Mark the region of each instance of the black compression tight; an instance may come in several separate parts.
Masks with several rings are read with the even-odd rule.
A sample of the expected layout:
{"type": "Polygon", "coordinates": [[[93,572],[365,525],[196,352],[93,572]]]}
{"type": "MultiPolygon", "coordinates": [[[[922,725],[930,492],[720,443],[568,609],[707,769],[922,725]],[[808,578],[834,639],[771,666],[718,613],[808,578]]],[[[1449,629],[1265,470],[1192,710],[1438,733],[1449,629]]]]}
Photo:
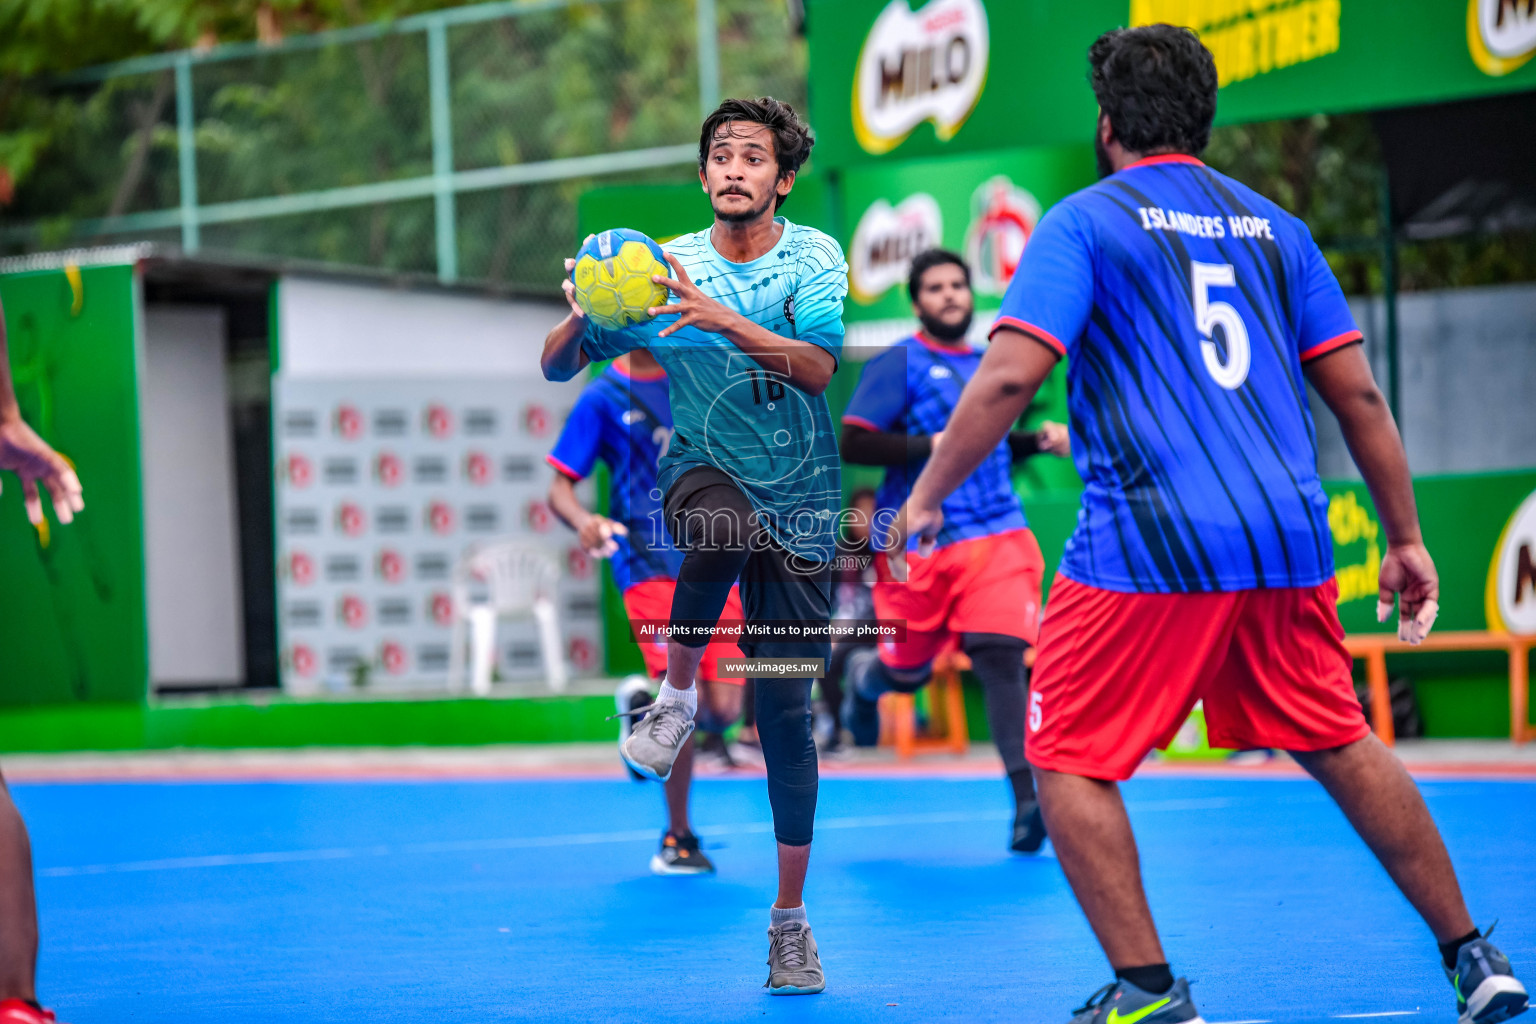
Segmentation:
{"type": "Polygon", "coordinates": [[[811,691],[812,679],[757,679],[754,686],[757,729],[766,768],[768,791],[777,842],[790,846],[807,846],[812,840],[819,779],[817,755],[812,734],[811,691]]]}
{"type": "Polygon", "coordinates": [[[1001,634],[968,633],[963,636],[962,646],[972,663],[972,670],[983,687],[990,730],[1010,776],[1029,769],[1025,754],[1025,729],[1027,685],[1023,657],[1026,646],[1023,640],[1001,634]]]}

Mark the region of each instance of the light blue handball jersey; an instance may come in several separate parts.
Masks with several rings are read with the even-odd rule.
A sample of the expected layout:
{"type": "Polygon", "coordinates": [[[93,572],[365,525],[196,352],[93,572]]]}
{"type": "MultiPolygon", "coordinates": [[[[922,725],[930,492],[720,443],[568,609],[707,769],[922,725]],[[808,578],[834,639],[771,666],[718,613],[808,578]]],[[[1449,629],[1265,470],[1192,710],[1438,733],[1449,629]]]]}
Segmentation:
{"type": "MultiPolygon", "coordinates": [[[[689,468],[712,466],[736,480],[773,537],[793,554],[812,561],[830,561],[835,550],[835,524],[841,501],[839,450],[826,398],[806,394],[787,379],[787,364],[779,371],[742,351],[727,338],[688,326],[663,339],[657,334],[677,320],[673,314],[615,332],[589,323],[582,350],[593,360],[607,359],[638,348],[648,349],[668,374],[675,432],[658,470],[658,486],[663,495],[689,468]]],[[[671,240],[662,247],[680,260],[690,279],[712,298],[776,335],[818,345],[839,359],[844,335],[842,312],[847,289],[847,267],[840,245],[822,232],[775,217],[784,230],[777,244],[763,256],[746,263],[733,263],[716,252],[707,229],[671,240]]]]}

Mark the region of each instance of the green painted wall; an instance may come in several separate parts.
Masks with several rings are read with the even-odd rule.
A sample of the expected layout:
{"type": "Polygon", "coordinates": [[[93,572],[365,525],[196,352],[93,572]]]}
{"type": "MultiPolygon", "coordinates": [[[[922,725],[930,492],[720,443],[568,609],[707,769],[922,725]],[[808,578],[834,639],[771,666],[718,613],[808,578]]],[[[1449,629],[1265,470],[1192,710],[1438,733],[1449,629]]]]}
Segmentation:
{"type": "Polygon", "coordinates": [[[603,719],[613,711],[609,696],[455,700],[396,700],[371,698],[296,701],[274,695],[266,698],[244,697],[181,702],[167,706],[130,703],[0,709],[0,753],[190,748],[263,748],[481,744],[611,741],[616,734],[614,724],[603,719]]]}
{"type": "Polygon", "coordinates": [[[74,462],[83,485],[86,510],[69,526],[60,528],[50,517],[46,536],[30,528],[15,478],[7,473],[0,513],[0,705],[57,704],[85,701],[143,701],[147,689],[148,663],[136,380],[139,287],[132,266],[109,266],[0,276],[11,366],[23,415],[48,442],[74,462]]]}

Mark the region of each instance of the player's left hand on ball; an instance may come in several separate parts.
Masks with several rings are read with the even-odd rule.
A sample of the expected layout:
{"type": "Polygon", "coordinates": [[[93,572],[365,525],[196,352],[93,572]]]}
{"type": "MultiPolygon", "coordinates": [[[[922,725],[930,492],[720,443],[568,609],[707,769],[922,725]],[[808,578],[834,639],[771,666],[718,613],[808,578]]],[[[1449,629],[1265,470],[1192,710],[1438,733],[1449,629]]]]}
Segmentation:
{"type": "Polygon", "coordinates": [[[38,483],[49,491],[57,519],[62,524],[71,523],[74,514],[84,509],[81,483],[69,462],[50,447],[18,416],[0,418],[0,470],[12,470],[20,477],[25,508],[29,519],[34,525],[42,524],[44,513],[38,483]]]}
{"type": "Polygon", "coordinates": [[[664,253],[666,259],[676,276],[652,275],[653,281],[664,285],[675,294],[669,305],[648,308],[648,314],[653,317],[677,314],[678,320],[657,333],[659,337],[666,337],[685,326],[693,326],[708,333],[720,333],[729,328],[737,316],[720,303],[707,295],[692,281],[680,261],[672,253],[664,253]]]}
{"type": "Polygon", "coordinates": [[[567,258],[564,262],[567,275],[561,282],[562,291],[575,317],[579,319],[584,319],[586,315],[577,302],[575,296],[575,286],[569,275],[575,265],[575,259],[567,258]]]}
{"type": "Polygon", "coordinates": [[[1071,454],[1069,429],[1063,424],[1051,421],[1044,421],[1038,433],[1040,451],[1068,458],[1071,454]]]}
{"type": "Polygon", "coordinates": [[[1392,613],[1394,594],[1399,604],[1398,636],[1400,640],[1417,645],[1428,636],[1438,614],[1438,574],[1431,557],[1422,543],[1390,545],[1379,569],[1378,622],[1386,622],[1392,613]]]}

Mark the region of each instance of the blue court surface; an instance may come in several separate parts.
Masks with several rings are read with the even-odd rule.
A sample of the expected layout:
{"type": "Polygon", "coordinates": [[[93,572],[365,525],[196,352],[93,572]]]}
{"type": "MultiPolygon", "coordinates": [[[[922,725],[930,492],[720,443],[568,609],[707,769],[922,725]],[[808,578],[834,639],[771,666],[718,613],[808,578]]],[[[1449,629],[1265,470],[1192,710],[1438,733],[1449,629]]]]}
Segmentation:
{"type": "MultiPolygon", "coordinates": [[[[774,851],[762,778],[703,779],[696,788],[695,816],[721,872],[714,878],[655,878],[646,869],[661,827],[659,787],[620,780],[380,781],[15,785],[14,794],[33,831],[43,932],[40,993],[71,1024],[106,1022],[513,1021],[723,1022],[752,1020],[877,1022],[987,1021],[1055,1024],[1110,976],[1053,858],[1010,856],[1004,849],[1006,791],[1000,779],[825,777],[807,903],[829,978],[823,996],[770,998],[763,989],[774,851]]],[[[1157,776],[1126,785],[1154,909],[1176,970],[1189,976],[1205,1020],[1298,1022],[1384,1018],[1453,1022],[1452,999],[1431,938],[1317,786],[1304,779],[1157,776]]],[[[1423,788],[1448,840],[1479,924],[1502,918],[1496,937],[1529,984],[1536,972],[1536,782],[1432,779],[1423,788]]]]}

